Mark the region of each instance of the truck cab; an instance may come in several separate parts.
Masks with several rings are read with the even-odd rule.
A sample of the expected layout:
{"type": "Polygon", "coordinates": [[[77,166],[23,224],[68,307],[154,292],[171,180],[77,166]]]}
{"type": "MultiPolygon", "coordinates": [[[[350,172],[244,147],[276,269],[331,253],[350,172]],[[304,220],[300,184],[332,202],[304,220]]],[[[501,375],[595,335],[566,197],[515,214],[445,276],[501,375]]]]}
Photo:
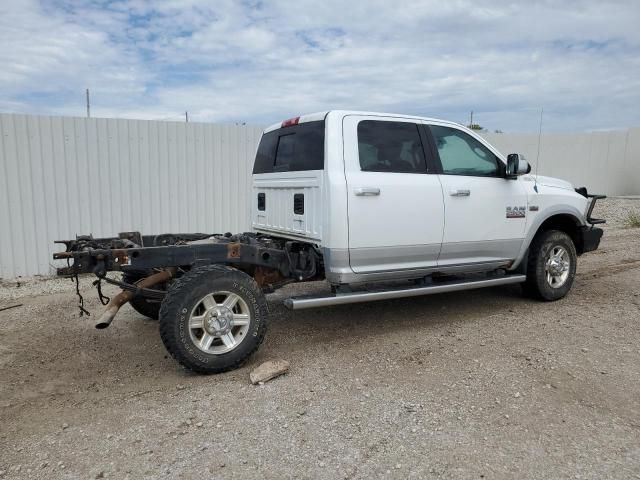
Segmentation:
{"type": "MultiPolygon", "coordinates": [[[[315,244],[323,253],[326,279],[333,284],[348,284],[423,276],[435,273],[469,273],[502,269],[513,271],[520,270],[533,237],[545,222],[562,226],[574,239],[579,254],[584,251],[590,201],[565,181],[532,175],[526,166],[515,172],[508,172],[508,159],[478,134],[456,123],[436,119],[380,113],[332,111],[300,116],[266,128],[257,150],[253,176],[252,225],[254,231],[315,244]]],[[[596,240],[589,238],[587,249],[596,240]]]]}

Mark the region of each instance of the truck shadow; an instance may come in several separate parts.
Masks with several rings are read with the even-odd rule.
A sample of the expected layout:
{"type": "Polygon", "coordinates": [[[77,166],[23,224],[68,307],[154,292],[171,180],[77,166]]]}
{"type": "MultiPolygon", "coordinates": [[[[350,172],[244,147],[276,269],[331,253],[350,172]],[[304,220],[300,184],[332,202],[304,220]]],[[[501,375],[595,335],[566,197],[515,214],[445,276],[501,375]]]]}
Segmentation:
{"type": "Polygon", "coordinates": [[[285,308],[281,301],[289,295],[312,294],[321,294],[327,291],[322,284],[316,285],[309,284],[303,289],[280,291],[269,297],[270,319],[269,344],[283,345],[296,350],[296,339],[302,336],[306,339],[300,349],[316,342],[324,344],[335,343],[343,345],[366,342],[368,338],[399,333],[412,336],[423,336],[444,325],[453,325],[465,322],[485,319],[490,322],[490,317],[506,313],[512,314],[524,308],[530,309],[532,304],[538,303],[523,297],[519,286],[507,286],[423,296],[293,311],[285,308]]]}

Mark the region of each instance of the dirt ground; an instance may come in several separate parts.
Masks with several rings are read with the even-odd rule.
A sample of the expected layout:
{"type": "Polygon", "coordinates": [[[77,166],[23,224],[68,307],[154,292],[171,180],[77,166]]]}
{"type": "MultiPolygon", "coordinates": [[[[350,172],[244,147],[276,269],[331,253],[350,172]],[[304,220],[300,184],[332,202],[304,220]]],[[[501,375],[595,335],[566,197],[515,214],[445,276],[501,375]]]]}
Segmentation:
{"type": "MultiPolygon", "coordinates": [[[[294,290],[307,293],[325,288],[320,285],[293,286],[270,297],[271,323],[266,342],[247,366],[234,372],[208,377],[189,374],[166,355],[154,321],[146,320],[126,306],[109,329],[100,331],[92,327],[101,308],[86,280],[82,281],[92,318],[79,318],[72,284],[67,280],[40,282],[35,286],[4,283],[0,306],[21,302],[24,306],[0,312],[0,478],[18,478],[569,478],[573,479],[640,478],[640,229],[624,229],[618,220],[608,227],[600,250],[580,258],[576,282],[570,296],[553,304],[524,299],[516,286],[297,312],[286,311],[280,301],[294,290]],[[262,386],[252,386],[248,379],[251,368],[268,359],[285,359],[291,363],[291,372],[262,386]],[[23,294],[30,288],[43,294],[23,294]]],[[[604,204],[600,210],[640,207],[640,200],[604,204]]]]}

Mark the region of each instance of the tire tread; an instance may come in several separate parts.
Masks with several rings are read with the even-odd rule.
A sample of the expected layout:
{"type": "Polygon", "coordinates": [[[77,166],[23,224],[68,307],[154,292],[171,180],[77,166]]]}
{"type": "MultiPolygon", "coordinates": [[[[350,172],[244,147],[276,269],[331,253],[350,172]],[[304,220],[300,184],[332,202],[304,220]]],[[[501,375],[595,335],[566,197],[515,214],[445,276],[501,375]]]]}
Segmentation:
{"type": "MultiPolygon", "coordinates": [[[[134,296],[129,302],[133,309],[140,314],[148,318],[155,320],[159,320],[160,302],[155,303],[151,303],[141,296],[134,296]]],[[[152,273],[144,273],[140,274],[130,273],[124,273],[122,279],[122,281],[126,283],[134,284],[141,279],[151,274],[152,273]]]]}
{"type": "Polygon", "coordinates": [[[564,297],[569,291],[574,280],[577,257],[574,244],[569,235],[562,231],[558,230],[547,230],[537,234],[531,244],[527,261],[526,280],[523,284],[523,290],[526,295],[532,298],[544,301],[554,301],[564,297]],[[538,277],[538,267],[540,260],[540,255],[545,244],[550,241],[557,242],[561,240],[567,241],[571,258],[573,271],[567,281],[569,286],[563,294],[559,296],[549,294],[541,283],[547,281],[538,277]]]}
{"type": "Polygon", "coordinates": [[[260,333],[254,346],[245,356],[220,367],[204,366],[183,353],[178,344],[178,340],[173,333],[174,326],[172,322],[177,314],[184,293],[201,283],[206,275],[208,281],[231,275],[241,275],[240,281],[248,282],[252,289],[260,295],[264,308],[266,308],[266,301],[263,296],[260,288],[253,278],[234,268],[224,265],[214,264],[199,267],[185,274],[173,283],[160,307],[160,335],[166,349],[173,358],[185,367],[197,373],[205,374],[222,373],[239,368],[251,357],[263,342],[267,331],[267,315],[262,319],[263,325],[260,329],[260,333]],[[211,276],[212,272],[216,275],[211,276]]]}

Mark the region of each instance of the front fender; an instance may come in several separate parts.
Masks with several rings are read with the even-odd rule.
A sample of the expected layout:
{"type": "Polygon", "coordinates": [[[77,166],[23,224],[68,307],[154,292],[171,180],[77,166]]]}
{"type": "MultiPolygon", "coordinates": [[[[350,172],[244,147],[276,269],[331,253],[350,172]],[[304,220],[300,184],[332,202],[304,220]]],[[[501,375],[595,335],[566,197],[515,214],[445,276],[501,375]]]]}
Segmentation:
{"type": "Polygon", "coordinates": [[[584,227],[586,224],[583,213],[577,208],[571,205],[552,205],[540,212],[528,223],[525,237],[518,255],[509,270],[517,270],[526,256],[532,241],[542,225],[548,220],[554,217],[562,216],[571,218],[575,224],[576,228],[584,227]]]}

